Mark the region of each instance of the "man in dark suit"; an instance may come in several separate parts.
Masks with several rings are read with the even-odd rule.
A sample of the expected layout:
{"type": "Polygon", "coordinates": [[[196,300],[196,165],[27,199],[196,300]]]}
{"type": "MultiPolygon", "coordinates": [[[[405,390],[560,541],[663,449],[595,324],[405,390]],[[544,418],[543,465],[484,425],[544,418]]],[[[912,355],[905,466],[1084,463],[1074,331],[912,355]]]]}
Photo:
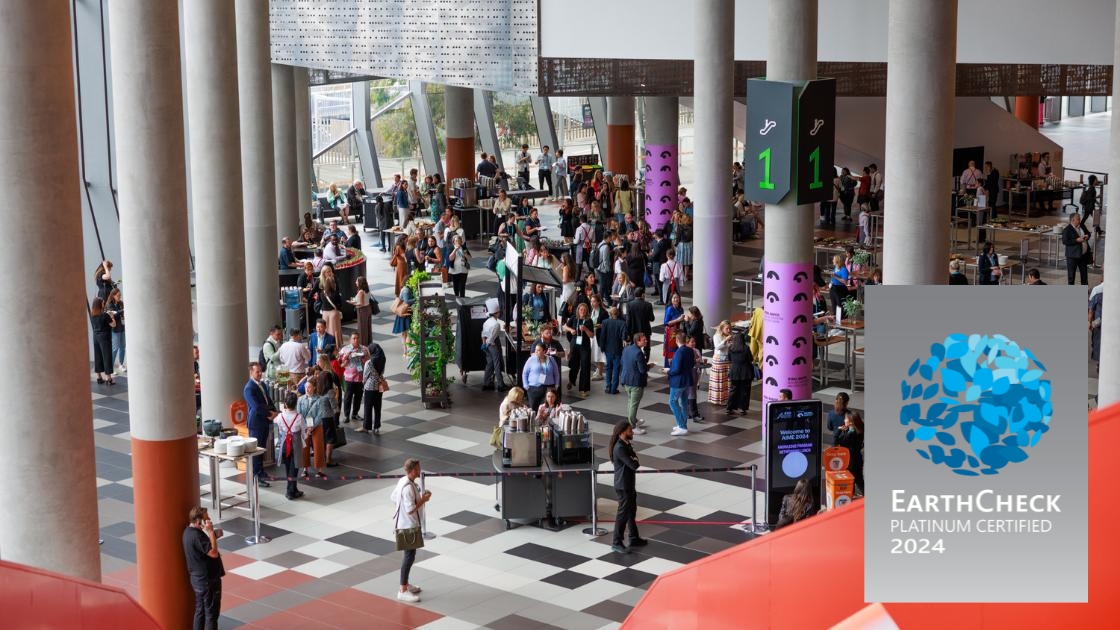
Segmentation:
{"type": "MultiPolygon", "coordinates": [[[[267,389],[261,381],[263,373],[260,364],[255,361],[249,364],[249,380],[243,388],[243,397],[248,406],[248,413],[247,424],[250,437],[256,438],[260,448],[267,448],[269,434],[273,419],[276,414],[267,389]]],[[[263,467],[263,456],[252,458],[253,475],[257,477],[259,485],[265,487],[270,487],[269,480],[261,474],[263,467]]]]}
{"type": "MultiPolygon", "coordinates": [[[[639,332],[645,334],[648,339],[652,334],[652,323],[655,319],[653,305],[644,299],[644,288],[638,287],[635,292],[635,298],[628,303],[627,321],[630,338],[639,332]]],[[[644,354],[648,363],[650,356],[650,348],[646,346],[644,354]]]]}
{"type": "Polygon", "coordinates": [[[613,307],[609,310],[610,318],[602,321],[597,337],[598,344],[605,356],[605,393],[610,394],[617,394],[621,369],[621,359],[626,338],[629,334],[627,323],[622,320],[618,307],[613,307]]]}
{"type": "Polygon", "coordinates": [[[335,346],[336,342],[334,336],[326,332],[326,322],[322,319],[318,319],[315,325],[315,331],[310,336],[309,344],[310,356],[310,360],[307,366],[312,366],[316,365],[319,353],[335,346]]]}

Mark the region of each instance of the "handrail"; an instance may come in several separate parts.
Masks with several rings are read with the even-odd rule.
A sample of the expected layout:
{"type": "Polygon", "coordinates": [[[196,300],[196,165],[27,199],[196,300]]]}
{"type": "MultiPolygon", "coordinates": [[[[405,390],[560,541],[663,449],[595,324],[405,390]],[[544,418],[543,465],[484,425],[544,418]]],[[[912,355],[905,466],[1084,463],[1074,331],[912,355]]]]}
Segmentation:
{"type": "Polygon", "coordinates": [[[407,93],[398,96],[376,112],[371,115],[370,122],[372,122],[377,118],[394,109],[406,100],[410,98],[411,94],[407,93]]]}
{"type": "Polygon", "coordinates": [[[353,135],[357,133],[357,128],[352,128],[347,133],[341,136],[313,154],[313,161],[318,159],[327,152],[336,147],[344,141],[349,139],[353,135]]]}

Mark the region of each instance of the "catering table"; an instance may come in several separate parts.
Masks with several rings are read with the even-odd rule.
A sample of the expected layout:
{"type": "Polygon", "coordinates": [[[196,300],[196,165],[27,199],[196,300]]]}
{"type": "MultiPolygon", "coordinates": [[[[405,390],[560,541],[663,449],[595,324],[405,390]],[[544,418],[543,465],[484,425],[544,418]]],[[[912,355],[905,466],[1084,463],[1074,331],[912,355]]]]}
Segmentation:
{"type": "MultiPolygon", "coordinates": [[[[1001,275],[999,284],[1004,284],[1005,278],[1008,284],[1014,284],[1014,271],[1017,266],[1021,271],[1024,267],[1022,262],[1008,258],[1006,263],[997,265],[1001,271],[1001,275]]],[[[979,267],[976,257],[970,257],[964,260],[966,269],[972,269],[973,275],[973,284],[978,284],[978,271],[979,267]]]]}
{"type": "Polygon", "coordinates": [[[502,465],[502,452],[496,449],[492,457],[492,464],[499,483],[495,490],[500,492],[500,498],[495,507],[501,514],[507,529],[512,528],[512,520],[537,521],[559,519],[574,517],[589,518],[595,508],[595,501],[592,490],[595,462],[565,465],[556,464],[549,453],[543,452],[540,467],[506,467],[502,465]]]}
{"type": "MultiPolygon", "coordinates": [[[[1038,253],[1038,257],[1034,260],[1042,261],[1042,242],[1044,232],[1052,232],[1052,226],[1039,226],[1034,229],[1027,229],[1027,230],[1011,227],[1005,224],[988,224],[981,226],[982,229],[991,231],[997,234],[1002,233],[1008,233],[1014,235],[1012,238],[1017,238],[1019,241],[1026,240],[1035,242],[1035,249],[1038,253]]],[[[1029,241],[1025,251],[1022,250],[1021,243],[1017,243],[1020,247],[1017,252],[1024,265],[1032,259],[1030,254],[1031,250],[1029,241]]],[[[995,241],[995,236],[988,240],[995,241]]]]}
{"type": "MultiPolygon", "coordinates": [[[[351,321],[356,319],[357,314],[355,306],[348,301],[357,294],[356,281],[359,276],[365,275],[366,261],[364,254],[358,249],[346,248],[347,257],[333,264],[335,275],[343,301],[340,307],[343,321],[351,321]]],[[[305,245],[301,246],[293,246],[292,251],[297,260],[310,260],[321,254],[321,248],[317,245],[305,245]]],[[[286,270],[280,272],[282,278],[291,277],[291,272],[286,270]]],[[[289,286],[296,283],[292,282],[285,282],[279,286],[289,286]]],[[[300,272],[296,270],[295,278],[297,279],[300,272]]]]}
{"type": "Polygon", "coordinates": [[[987,222],[987,218],[991,208],[987,207],[973,206],[960,206],[955,209],[957,214],[969,214],[968,237],[966,241],[966,247],[976,244],[979,247],[979,232],[977,229],[977,240],[973,239],[974,226],[987,222]]]}
{"type": "Polygon", "coordinates": [[[844,358],[845,356],[845,374],[848,372],[847,363],[849,356],[847,351],[848,345],[848,334],[832,335],[825,337],[814,337],[814,343],[818,350],[818,356],[819,362],[818,375],[812,378],[819,380],[822,388],[827,386],[829,382],[827,365],[828,365],[831,346],[843,343],[845,346],[844,358]]]}
{"type": "MultiPolygon", "coordinates": [[[[198,441],[198,453],[200,458],[204,457],[209,460],[209,465],[211,508],[216,510],[220,520],[223,506],[220,487],[221,478],[219,473],[220,463],[224,461],[244,464],[246,472],[246,499],[254,526],[254,536],[245,538],[248,544],[254,544],[268,542],[268,538],[260,535],[260,518],[259,489],[252,471],[252,459],[256,457],[263,457],[266,452],[266,448],[257,448],[254,452],[236,456],[215,452],[209,439],[203,438],[198,441]]],[[[233,501],[239,498],[240,494],[235,494],[228,498],[233,501]]],[[[229,507],[239,507],[242,502],[239,501],[229,507]]]]}

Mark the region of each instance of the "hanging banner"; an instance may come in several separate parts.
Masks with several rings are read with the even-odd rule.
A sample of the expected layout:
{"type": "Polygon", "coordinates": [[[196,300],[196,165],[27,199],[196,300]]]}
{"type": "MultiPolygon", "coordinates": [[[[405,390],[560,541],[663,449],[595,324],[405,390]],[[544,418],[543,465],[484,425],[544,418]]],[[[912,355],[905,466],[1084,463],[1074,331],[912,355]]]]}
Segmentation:
{"type": "Polygon", "coordinates": [[[645,145],[645,218],[651,231],[659,230],[668,223],[677,207],[677,192],[679,184],[677,146],[673,145],[645,145]]]}

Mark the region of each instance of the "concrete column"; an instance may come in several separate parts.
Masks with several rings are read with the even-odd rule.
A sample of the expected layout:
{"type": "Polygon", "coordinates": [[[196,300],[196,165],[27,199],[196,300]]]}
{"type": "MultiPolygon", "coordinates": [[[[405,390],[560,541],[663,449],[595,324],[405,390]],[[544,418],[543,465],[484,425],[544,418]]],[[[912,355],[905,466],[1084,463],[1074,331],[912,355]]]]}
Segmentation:
{"type": "Polygon", "coordinates": [[[446,159],[445,173],[449,189],[451,181],[457,178],[474,179],[474,146],[475,130],[473,92],[471,88],[458,87],[448,85],[445,89],[446,159]]]}
{"type": "Polygon", "coordinates": [[[645,97],[646,126],[645,149],[645,218],[651,230],[660,229],[667,223],[677,205],[676,192],[679,187],[679,102],[677,97],[645,97]]]}
{"type": "Polygon", "coordinates": [[[272,203],[262,201],[259,192],[261,187],[276,181],[274,148],[268,3],[257,0],[235,0],[237,42],[238,83],[241,137],[245,265],[248,336],[250,356],[256,356],[270,328],[280,322],[279,309],[279,280],[276,260],[278,249],[276,210],[272,203]]]}
{"type": "Polygon", "coordinates": [[[734,60],[734,0],[697,0],[694,38],[703,45],[696,45],[694,77],[694,104],[695,118],[694,137],[695,169],[705,177],[705,184],[694,191],[694,233],[693,304],[699,307],[706,320],[714,325],[732,314],[732,301],[730,170],[732,159],[733,122],[732,111],[734,60]]]}
{"type": "MultiPolygon", "coordinates": [[[[812,282],[814,221],[814,205],[797,205],[795,188],[783,201],[767,212],[764,245],[764,259],[766,272],[764,294],[774,293],[780,297],[777,302],[765,301],[766,322],[776,329],[789,330],[793,339],[781,339],[779,344],[765,347],[766,354],[778,360],[772,367],[766,367],[762,396],[764,404],[777,399],[781,388],[791,389],[795,399],[810,399],[812,390],[812,366],[810,344],[794,343],[798,337],[811,340],[811,300],[796,300],[798,293],[809,294],[808,282],[812,282]]],[[[766,77],[774,81],[797,82],[815,79],[817,75],[818,0],[769,0],[769,42],[766,77]]]]}
{"type": "Polygon", "coordinates": [[[295,231],[297,225],[302,219],[302,209],[309,204],[300,204],[296,141],[296,121],[294,107],[293,67],[284,65],[272,64],[272,75],[273,137],[274,153],[276,224],[278,238],[289,236],[298,238],[299,234],[295,231]]]}
{"type": "Polygon", "coordinates": [[[946,257],[949,247],[949,225],[946,206],[953,174],[951,166],[955,119],[955,65],[957,22],[957,5],[936,0],[891,0],[889,7],[888,44],[888,87],[886,103],[885,173],[893,182],[908,182],[903,186],[887,187],[885,204],[892,209],[884,221],[884,246],[883,267],[885,284],[947,284],[946,257]]]}
{"type": "Polygon", "coordinates": [[[129,399],[139,594],[140,602],[164,628],[187,628],[195,605],[180,540],[189,509],[198,503],[198,472],[194,415],[194,398],[189,361],[193,335],[191,306],[181,65],[164,63],[167,59],[180,59],[179,19],[176,3],[145,0],[115,0],[109,4],[110,36],[118,152],[119,199],[122,263],[128,274],[129,399]],[[161,203],[151,204],[151,182],[160,181],[161,203]],[[184,357],[171,362],[167,357],[184,357]]]}
{"type": "Polygon", "coordinates": [[[1015,97],[1015,116],[1021,121],[1035,129],[1039,129],[1039,110],[1040,100],[1038,96],[1028,95],[1020,95],[1015,97]]]}
{"type": "MultiPolygon", "coordinates": [[[[1098,382],[1099,406],[1103,407],[1120,402],[1120,319],[1114,317],[1102,317],[1101,332],[1101,355],[1098,382]]],[[[1120,313],[1120,271],[1112,271],[1111,267],[1120,266],[1120,238],[1105,239],[1104,244],[1104,313],[1120,313]]],[[[1110,173],[1120,174],[1120,117],[1113,115],[1111,123],[1110,154],[1110,173]]],[[[1120,209],[1120,183],[1114,176],[1112,185],[1107,186],[1108,207],[1120,209]]],[[[1120,73],[1113,72],[1113,94],[1120,94],[1120,73]]],[[[1120,39],[1116,39],[1114,55],[1114,69],[1120,62],[1120,39]]],[[[1120,34],[1120,8],[1116,11],[1115,32],[1120,34]]],[[[1111,226],[1103,225],[1105,229],[1111,226]]]]}
{"type": "Polygon", "coordinates": [[[607,97],[607,118],[608,152],[606,164],[606,169],[615,174],[624,174],[633,182],[635,175],[635,97],[607,97]]]}
{"type": "MultiPolygon", "coordinates": [[[[12,238],[0,251],[0,265],[11,271],[0,280],[0,291],[9,298],[0,301],[0,315],[6,323],[8,342],[0,345],[0,359],[8,368],[5,373],[5,435],[0,462],[0,500],[5,516],[0,521],[0,549],[3,559],[94,581],[100,580],[96,475],[87,353],[90,326],[87,314],[85,270],[82,248],[82,215],[70,23],[70,3],[64,0],[0,3],[0,107],[0,190],[26,190],[29,182],[50,183],[36,187],[36,207],[49,209],[52,247],[30,238],[12,238]],[[33,352],[24,344],[14,340],[33,340],[33,352]]],[[[4,214],[11,235],[40,234],[44,226],[41,213],[12,209],[4,214]]]]}
{"type": "Polygon", "coordinates": [[[293,88],[296,149],[296,154],[299,218],[312,207],[311,195],[314,176],[312,157],[313,152],[311,136],[311,126],[309,96],[309,80],[307,68],[293,67],[293,88]]]}
{"type": "Polygon", "coordinates": [[[202,418],[219,419],[230,426],[230,404],[242,400],[248,353],[245,271],[244,222],[241,212],[230,211],[228,189],[241,184],[241,165],[235,13],[233,4],[225,0],[194,0],[185,4],[185,36],[191,181],[193,190],[195,242],[206,249],[196,259],[196,275],[202,405],[202,418]]]}

